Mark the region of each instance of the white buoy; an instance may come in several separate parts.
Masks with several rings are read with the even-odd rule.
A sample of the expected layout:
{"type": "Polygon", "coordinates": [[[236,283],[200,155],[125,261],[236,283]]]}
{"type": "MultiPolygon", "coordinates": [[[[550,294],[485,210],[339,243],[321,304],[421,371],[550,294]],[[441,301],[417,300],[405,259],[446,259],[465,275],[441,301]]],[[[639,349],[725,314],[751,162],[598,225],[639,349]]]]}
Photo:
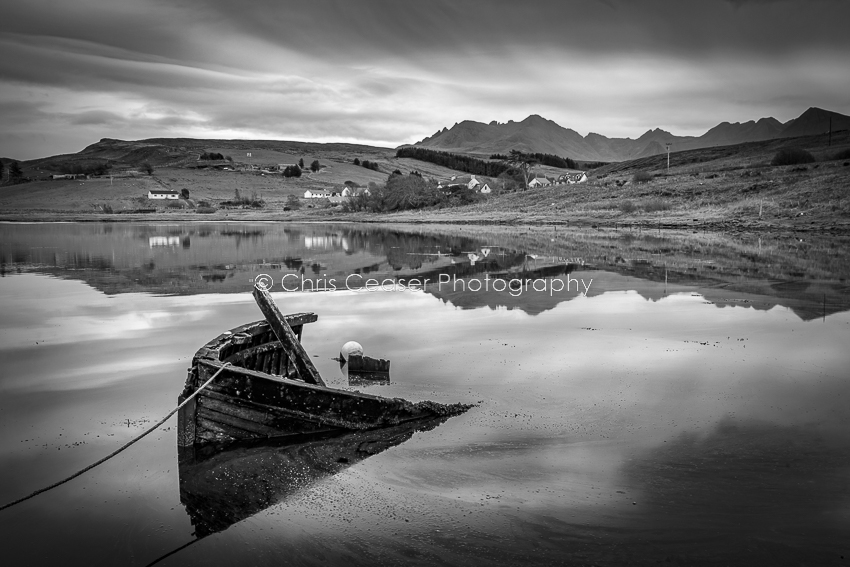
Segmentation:
{"type": "Polygon", "coordinates": [[[358,343],[354,341],[349,341],[344,344],[341,348],[340,353],[340,358],[347,361],[351,354],[359,355],[363,356],[363,347],[358,343]]]}

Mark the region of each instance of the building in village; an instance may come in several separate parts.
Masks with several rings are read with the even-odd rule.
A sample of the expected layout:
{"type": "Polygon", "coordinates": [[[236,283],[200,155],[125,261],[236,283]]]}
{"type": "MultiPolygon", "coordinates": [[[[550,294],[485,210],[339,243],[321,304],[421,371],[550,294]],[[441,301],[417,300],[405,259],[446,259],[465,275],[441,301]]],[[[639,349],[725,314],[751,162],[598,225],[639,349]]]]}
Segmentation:
{"type": "Polygon", "coordinates": [[[546,187],[551,185],[551,182],[547,178],[543,177],[536,177],[528,183],[528,188],[546,187]]]}
{"type": "Polygon", "coordinates": [[[180,193],[175,191],[167,190],[149,190],[148,195],[148,199],[159,199],[166,200],[164,199],[174,200],[179,199],[180,193]]]}

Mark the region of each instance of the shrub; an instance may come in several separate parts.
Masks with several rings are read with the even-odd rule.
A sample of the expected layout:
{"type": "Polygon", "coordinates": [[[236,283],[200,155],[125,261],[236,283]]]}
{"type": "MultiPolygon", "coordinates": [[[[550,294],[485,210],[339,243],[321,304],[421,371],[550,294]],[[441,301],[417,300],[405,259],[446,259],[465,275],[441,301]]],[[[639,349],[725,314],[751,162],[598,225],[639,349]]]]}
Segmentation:
{"type": "Polygon", "coordinates": [[[644,171],[639,171],[634,174],[632,178],[632,182],[637,183],[645,183],[650,181],[655,177],[651,173],[644,171]]]}
{"type": "Polygon", "coordinates": [[[654,198],[644,202],[642,207],[645,212],[653,212],[667,210],[671,208],[670,204],[662,199],[658,198],[654,198]]]}
{"type": "Polygon", "coordinates": [[[771,162],[771,165],[776,166],[803,164],[816,162],[814,156],[806,150],[799,148],[785,148],[778,151],[771,162]]]}
{"type": "Polygon", "coordinates": [[[290,210],[299,210],[301,207],[301,203],[300,199],[296,196],[290,193],[287,198],[285,203],[285,207],[286,207],[290,210]]]}
{"type": "Polygon", "coordinates": [[[234,193],[234,199],[230,201],[225,201],[221,202],[221,206],[250,206],[256,208],[261,208],[265,205],[265,201],[256,192],[252,192],[250,197],[241,194],[238,188],[236,188],[234,193]]]}
{"type": "Polygon", "coordinates": [[[196,208],[196,213],[201,214],[211,214],[216,212],[216,209],[213,207],[208,207],[210,206],[202,207],[204,206],[196,208]]]}
{"type": "Polygon", "coordinates": [[[284,169],[283,174],[286,177],[301,177],[302,171],[300,167],[296,165],[291,165],[293,166],[288,166],[284,169]]]}
{"type": "Polygon", "coordinates": [[[619,208],[621,212],[626,213],[630,213],[634,212],[637,208],[635,204],[631,200],[627,200],[620,203],[619,208]]]}
{"type": "Polygon", "coordinates": [[[835,154],[832,158],[834,160],[843,160],[850,159],[850,148],[846,148],[846,149],[840,151],[835,154]]]}

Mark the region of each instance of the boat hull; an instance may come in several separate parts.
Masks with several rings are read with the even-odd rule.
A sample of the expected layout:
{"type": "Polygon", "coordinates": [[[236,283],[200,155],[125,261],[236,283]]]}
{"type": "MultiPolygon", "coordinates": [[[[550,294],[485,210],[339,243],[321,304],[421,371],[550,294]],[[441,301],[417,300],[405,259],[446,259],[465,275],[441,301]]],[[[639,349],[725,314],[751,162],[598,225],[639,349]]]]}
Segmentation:
{"type": "MultiPolygon", "coordinates": [[[[184,447],[214,443],[224,444],[236,442],[350,431],[360,431],[394,426],[416,420],[457,415],[471,407],[463,404],[446,405],[428,401],[416,403],[397,398],[385,398],[360,392],[334,389],[301,380],[290,358],[265,321],[259,321],[229,331],[204,346],[197,353],[179,401],[182,403],[213,375],[220,371],[214,380],[181,408],[178,415],[178,445],[184,447]]],[[[299,339],[303,325],[316,320],[315,314],[298,314],[285,317],[299,339]]]]}

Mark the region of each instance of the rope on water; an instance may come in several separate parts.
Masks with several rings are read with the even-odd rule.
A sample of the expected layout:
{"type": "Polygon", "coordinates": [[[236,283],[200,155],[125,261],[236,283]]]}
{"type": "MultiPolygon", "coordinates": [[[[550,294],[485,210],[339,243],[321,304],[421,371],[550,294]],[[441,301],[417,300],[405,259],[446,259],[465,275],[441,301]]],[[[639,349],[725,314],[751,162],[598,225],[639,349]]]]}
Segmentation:
{"type": "Polygon", "coordinates": [[[210,378],[193,393],[189,396],[172,411],[161,420],[138,436],[107,456],[69,476],[62,480],[48,486],[40,489],[24,497],[6,504],[0,507],[0,511],[21,503],[38,495],[66,483],[105,462],[123,451],[152,432],[167,421],[172,416],[214,380],[230,363],[226,363],[210,378]]]}

